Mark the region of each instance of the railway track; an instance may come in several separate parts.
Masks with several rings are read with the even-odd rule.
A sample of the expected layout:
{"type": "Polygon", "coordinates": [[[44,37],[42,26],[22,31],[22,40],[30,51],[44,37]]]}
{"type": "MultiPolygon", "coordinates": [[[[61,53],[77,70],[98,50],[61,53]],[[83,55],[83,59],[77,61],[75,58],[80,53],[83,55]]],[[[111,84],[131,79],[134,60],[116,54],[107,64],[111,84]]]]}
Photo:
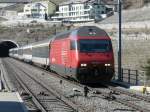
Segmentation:
{"type": "Polygon", "coordinates": [[[43,111],[41,112],[46,112],[44,108],[43,107],[35,97],[31,91],[32,90],[28,89],[28,87],[22,82],[21,78],[16,75],[16,71],[13,70],[11,66],[7,65],[9,64],[5,62],[3,62],[4,65],[7,70],[8,74],[10,74],[9,76],[12,81],[13,81],[13,85],[15,85],[14,91],[18,91],[21,96],[25,102],[25,105],[26,103],[27,107],[29,107],[33,108],[34,106],[34,110],[36,110],[38,112],[38,111],[40,112],[39,109],[43,111]],[[32,97],[32,101],[31,99],[32,97]]]}
{"type": "Polygon", "coordinates": [[[13,91],[14,90],[14,86],[13,88],[11,83],[8,82],[10,82],[8,78],[7,77],[8,74],[5,68],[6,68],[3,63],[1,58],[0,60],[0,77],[1,83],[0,81],[1,85],[1,89],[4,89],[9,91],[13,91]]]}
{"type": "Polygon", "coordinates": [[[145,105],[142,105],[140,104],[145,102],[146,105],[149,105],[150,104],[149,100],[146,99],[146,96],[139,95],[135,93],[130,92],[126,90],[123,90],[123,89],[110,86],[108,86],[108,90],[109,88],[110,92],[103,92],[102,90],[96,89],[92,89],[90,90],[94,90],[98,93],[99,93],[109,100],[112,100],[127,106],[132,108],[138,111],[143,112],[150,112],[150,106],[148,110],[145,105]],[[126,98],[122,98],[122,96],[124,97],[126,98]]]}
{"type": "MultiPolygon", "coordinates": [[[[150,97],[148,97],[144,95],[138,94],[130,91],[126,91],[126,90],[121,88],[117,88],[113,86],[110,86],[109,84],[108,88],[116,93],[116,92],[120,94],[125,94],[130,96],[133,97],[137,98],[150,103],[150,97]]],[[[112,82],[112,84],[113,84],[113,83],[112,82]]]]}
{"type": "Polygon", "coordinates": [[[59,92],[55,91],[55,89],[51,87],[46,85],[33,77],[29,74],[31,72],[21,69],[20,67],[12,65],[12,63],[9,63],[7,62],[8,65],[11,65],[11,69],[12,69],[16,70],[12,72],[15,72],[17,81],[23,86],[28,93],[32,96],[33,100],[40,109],[43,112],[55,111],[58,112],[58,111],[63,112],[84,112],[84,110],[66,98],[61,94],[59,92]],[[24,82],[25,77],[22,79],[23,78],[18,75],[21,74],[23,76],[26,76],[26,80],[24,82]],[[34,86],[33,88],[31,87],[34,86]],[[36,84],[36,88],[35,86],[36,84]],[[37,90],[38,89],[40,90],[37,90]]]}
{"type": "MultiPolygon", "coordinates": [[[[150,112],[150,110],[140,105],[136,105],[138,104],[133,101],[127,101],[127,100],[117,96],[125,95],[127,99],[131,98],[132,100],[132,97],[135,101],[135,99],[138,100],[140,99],[141,100],[144,102],[149,103],[149,98],[148,98],[145,96],[140,95],[126,91],[122,89],[114,87],[109,85],[110,86],[106,85],[109,87],[107,87],[109,92],[105,92],[102,90],[97,89],[89,87],[87,87],[91,90],[90,91],[94,92],[94,94],[100,93],[97,96],[105,99],[117,102],[132,108],[135,110],[142,112],[150,112]]],[[[56,75],[58,74],[53,75],[56,77],[62,78],[59,80],[66,80],[70,82],[70,83],[74,83],[76,85],[81,87],[82,88],[85,86],[76,82],[65,79],[62,77],[56,75]]],[[[42,69],[43,73],[44,72],[50,73],[49,72],[42,69]]],[[[33,67],[32,65],[31,67],[33,67]]]]}
{"type": "MultiPolygon", "coordinates": [[[[15,91],[19,92],[19,93],[24,101],[25,105],[27,106],[28,110],[33,110],[38,112],[39,109],[38,109],[33,100],[33,98],[31,101],[30,96],[32,93],[30,93],[30,91],[23,85],[15,74],[14,74],[15,72],[11,70],[12,68],[5,63],[3,61],[3,66],[8,69],[6,71],[8,76],[6,77],[6,76],[2,76],[4,77],[3,81],[5,81],[2,83],[5,83],[4,89],[8,91],[15,91]],[[6,78],[8,77],[10,78],[8,79],[10,79],[12,83],[11,84],[7,82],[6,78]]],[[[6,75],[6,73],[4,74],[6,75]]]]}

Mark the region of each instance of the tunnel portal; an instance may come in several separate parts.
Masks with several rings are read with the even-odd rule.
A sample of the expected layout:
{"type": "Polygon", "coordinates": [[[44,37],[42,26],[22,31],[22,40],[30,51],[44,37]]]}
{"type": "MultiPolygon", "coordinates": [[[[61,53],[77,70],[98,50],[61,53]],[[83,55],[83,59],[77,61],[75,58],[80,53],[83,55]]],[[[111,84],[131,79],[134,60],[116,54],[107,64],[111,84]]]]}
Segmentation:
{"type": "Polygon", "coordinates": [[[0,41],[0,57],[8,57],[9,55],[9,49],[14,48],[19,46],[15,43],[15,42],[7,40],[5,41],[0,41]]]}

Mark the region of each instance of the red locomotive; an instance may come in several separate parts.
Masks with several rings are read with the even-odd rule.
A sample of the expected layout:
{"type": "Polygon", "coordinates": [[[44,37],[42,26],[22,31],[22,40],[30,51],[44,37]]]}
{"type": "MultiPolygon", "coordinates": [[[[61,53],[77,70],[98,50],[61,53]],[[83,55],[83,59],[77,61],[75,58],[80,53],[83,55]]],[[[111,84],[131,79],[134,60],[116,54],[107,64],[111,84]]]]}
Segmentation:
{"type": "MultiPolygon", "coordinates": [[[[22,55],[26,55],[27,52],[28,57],[24,57],[22,58],[27,58],[30,62],[34,63],[50,68],[50,70],[54,71],[59,74],[74,78],[81,82],[86,83],[95,83],[103,81],[110,81],[112,78],[114,74],[114,57],[111,40],[110,38],[105,31],[94,26],[82,26],[82,27],[62,33],[58,34],[50,39],[43,41],[35,43],[29,45],[29,47],[26,46],[26,52],[25,52],[23,47],[17,49],[22,49],[22,55]]],[[[10,56],[14,57],[17,54],[12,54],[14,49],[10,49],[10,56]]],[[[18,52],[13,52],[16,53],[18,52]]],[[[22,59],[25,60],[27,59],[22,59]]]]}
{"type": "Polygon", "coordinates": [[[60,74],[66,75],[74,78],[82,82],[92,82],[94,83],[102,81],[110,81],[114,74],[114,56],[110,37],[109,37],[105,31],[94,26],[84,26],[77,29],[66,32],[62,34],[56,36],[52,42],[50,44],[50,69],[60,74]]]}

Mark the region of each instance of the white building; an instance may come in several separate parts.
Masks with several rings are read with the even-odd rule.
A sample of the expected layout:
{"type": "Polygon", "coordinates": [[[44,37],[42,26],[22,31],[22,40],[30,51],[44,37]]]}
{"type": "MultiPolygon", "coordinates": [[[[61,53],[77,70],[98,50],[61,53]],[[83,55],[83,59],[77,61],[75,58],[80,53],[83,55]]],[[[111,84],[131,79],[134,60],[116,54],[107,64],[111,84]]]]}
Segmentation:
{"type": "Polygon", "coordinates": [[[99,20],[106,16],[107,11],[107,7],[105,5],[97,4],[99,3],[95,0],[71,0],[67,2],[65,2],[59,5],[59,11],[57,11],[55,16],[52,17],[52,19],[56,21],[56,20],[62,21],[77,22],[81,22],[88,21],[99,20]]]}
{"type": "Polygon", "coordinates": [[[43,19],[52,14],[56,11],[56,4],[52,2],[48,1],[38,1],[40,2],[35,2],[27,4],[25,4],[24,8],[24,12],[23,13],[19,13],[18,15],[25,16],[29,18],[42,18],[43,19]]]}

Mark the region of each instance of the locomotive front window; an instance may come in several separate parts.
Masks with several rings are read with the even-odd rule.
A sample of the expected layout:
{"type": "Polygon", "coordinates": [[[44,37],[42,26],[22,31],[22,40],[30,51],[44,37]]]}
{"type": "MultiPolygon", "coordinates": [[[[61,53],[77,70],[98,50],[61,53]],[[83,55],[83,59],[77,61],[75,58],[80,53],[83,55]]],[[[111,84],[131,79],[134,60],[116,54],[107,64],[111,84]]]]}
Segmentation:
{"type": "Polygon", "coordinates": [[[80,52],[107,52],[111,50],[112,49],[111,42],[110,40],[79,40],[79,47],[78,45],[80,52]]]}

